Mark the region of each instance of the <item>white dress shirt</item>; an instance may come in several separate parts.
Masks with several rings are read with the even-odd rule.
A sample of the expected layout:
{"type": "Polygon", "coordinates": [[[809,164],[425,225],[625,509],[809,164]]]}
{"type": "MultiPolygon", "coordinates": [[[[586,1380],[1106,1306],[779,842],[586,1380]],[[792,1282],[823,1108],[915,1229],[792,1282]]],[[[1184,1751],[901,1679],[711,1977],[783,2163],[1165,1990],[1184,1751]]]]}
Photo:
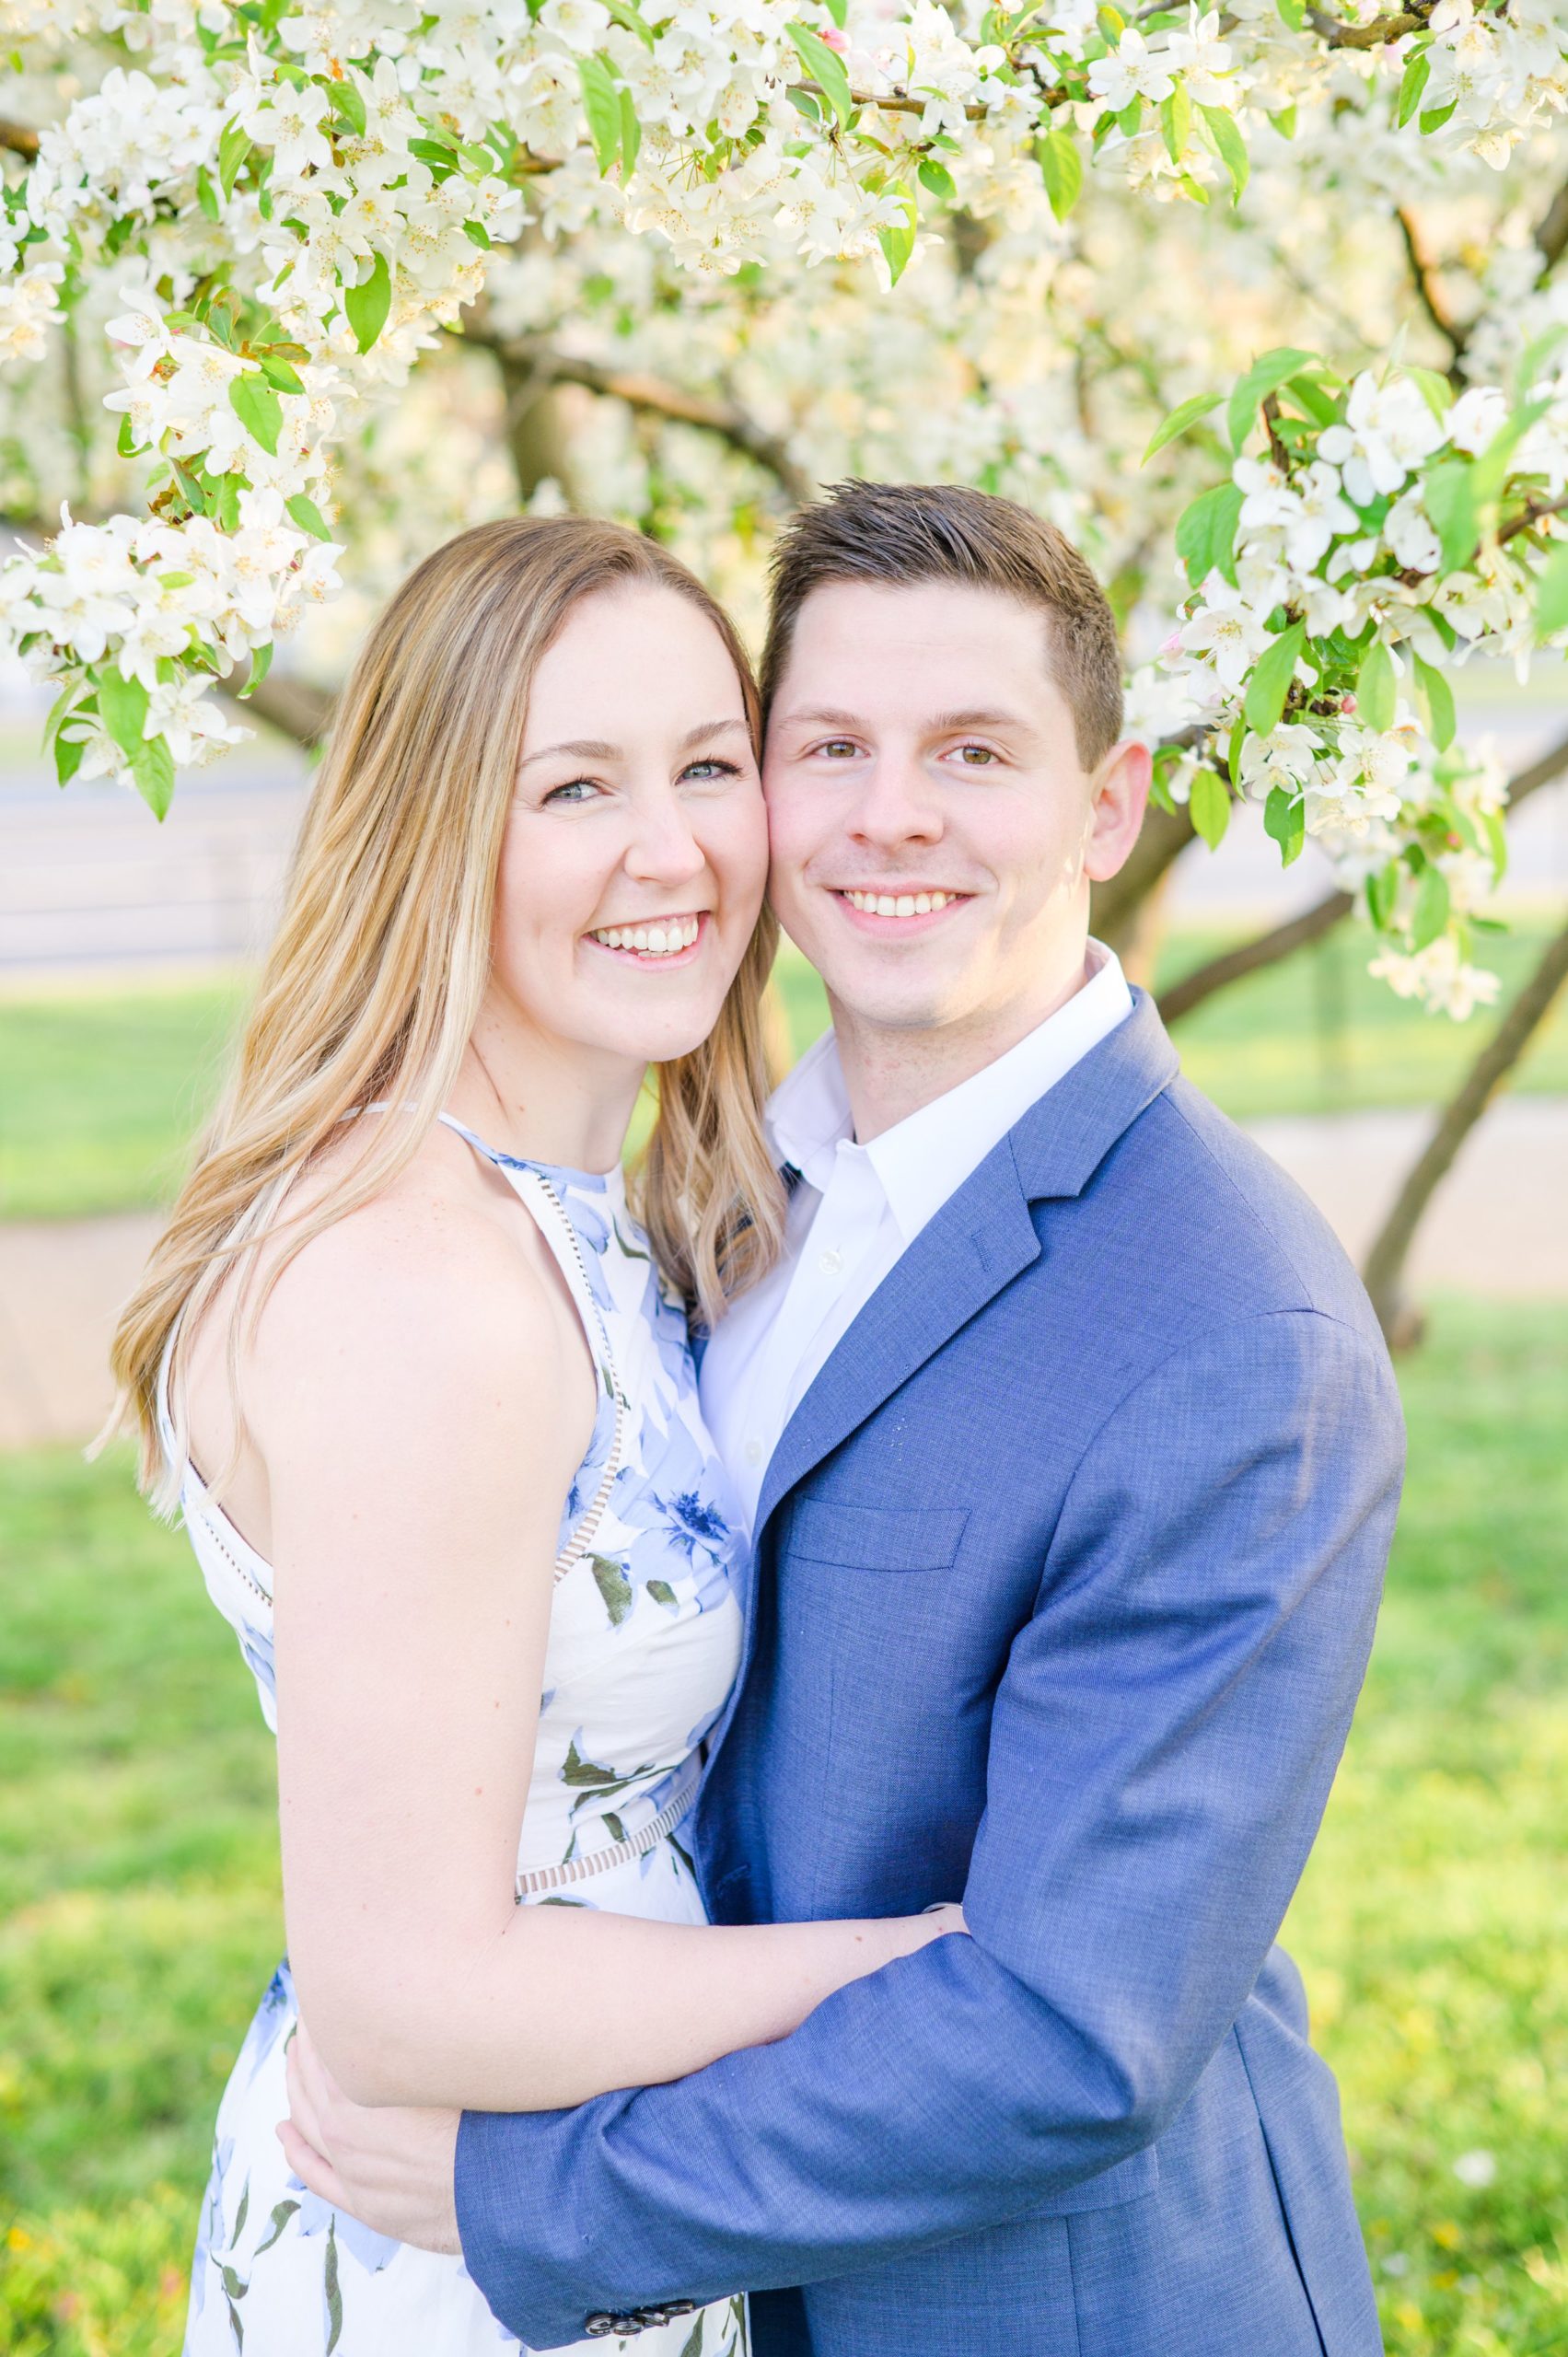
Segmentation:
{"type": "Polygon", "coordinates": [[[1132,1011],[1131,993],[1115,954],[1091,940],[1084,984],[1061,1008],[995,1061],[865,1145],[856,1143],[837,1044],[830,1030],[810,1049],[770,1099],[764,1119],[779,1164],[798,1170],[781,1260],[719,1320],[703,1356],[699,1385],[705,1422],[752,1519],[769,1460],[797,1403],[853,1320],[922,1229],[1032,1105],[1132,1011]]]}

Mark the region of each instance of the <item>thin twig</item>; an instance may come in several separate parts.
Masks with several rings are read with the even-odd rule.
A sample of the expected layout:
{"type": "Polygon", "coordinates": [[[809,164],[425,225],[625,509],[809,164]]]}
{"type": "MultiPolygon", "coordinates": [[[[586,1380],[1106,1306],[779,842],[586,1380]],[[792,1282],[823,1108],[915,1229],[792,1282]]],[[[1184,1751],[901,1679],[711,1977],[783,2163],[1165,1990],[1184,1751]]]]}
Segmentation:
{"type": "Polygon", "coordinates": [[[815,495],[816,483],[790,455],[783,439],[766,430],[737,404],[695,394],[652,375],[621,370],[524,339],[510,341],[470,326],[464,338],[531,371],[540,383],[575,383],[601,395],[623,401],[638,411],[713,433],[772,473],[791,501],[800,505],[815,495]]]}
{"type": "Polygon", "coordinates": [[[1458,365],[1469,339],[1470,328],[1458,324],[1441,297],[1437,283],[1437,269],[1423,249],[1420,229],[1409,206],[1400,205],[1395,209],[1414,288],[1429,321],[1450,346],[1451,357],[1448,374],[1458,389],[1463,377],[1458,365]]]}

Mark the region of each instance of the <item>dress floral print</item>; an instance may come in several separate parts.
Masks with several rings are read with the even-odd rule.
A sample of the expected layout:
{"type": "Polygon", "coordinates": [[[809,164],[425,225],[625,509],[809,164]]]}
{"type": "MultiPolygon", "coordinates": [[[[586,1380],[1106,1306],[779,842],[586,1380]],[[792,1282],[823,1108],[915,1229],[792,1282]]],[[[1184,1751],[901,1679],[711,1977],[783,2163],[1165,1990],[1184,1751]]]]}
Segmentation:
{"type": "MultiPolygon", "coordinates": [[[[702,1421],[683,1313],[664,1298],[646,1239],[629,1214],[621,1174],[584,1174],[505,1156],[442,1116],[505,1176],[534,1214],[576,1301],[599,1377],[595,1429],[563,1510],[533,1771],[517,1850],[518,1903],[575,1904],[676,1922],[702,1923],[703,1908],[678,1832],[701,1766],[700,1746],[722,1710],[737,1668],[741,1633],[735,1582],[746,1537],[740,1514],[702,1421]]],[[[264,1993],[222,2099],[194,2255],[184,2357],[516,2357],[522,2345],[496,2321],[459,2258],[424,2252],[376,2234],[312,2194],[290,2173],[273,2130],[287,2109],[284,2060],[297,2012],[286,1958],[264,1993]]],[[[243,1540],[187,1465],[181,1495],[185,1522],[213,1600],[236,1631],[269,1724],[276,1728],[270,1568],[243,1540]]],[[[637,2357],[743,2357],[749,2346],[745,2301],[738,2296],[637,2334],[637,2357]]],[[[598,2350],[633,2346],[612,2337],[581,2344],[598,2350]]]]}

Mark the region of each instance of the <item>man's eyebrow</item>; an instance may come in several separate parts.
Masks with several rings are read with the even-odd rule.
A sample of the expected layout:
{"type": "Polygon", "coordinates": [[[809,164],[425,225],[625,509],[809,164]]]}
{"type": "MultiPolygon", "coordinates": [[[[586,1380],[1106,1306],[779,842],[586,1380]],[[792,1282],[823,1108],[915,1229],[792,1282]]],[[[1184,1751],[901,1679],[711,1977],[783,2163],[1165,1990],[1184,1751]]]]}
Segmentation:
{"type": "MultiPolygon", "coordinates": [[[[621,758],[624,748],[606,740],[579,739],[565,740],[526,756],[518,767],[525,769],[539,762],[559,757],[608,761],[621,758]]],[[[716,736],[736,729],[746,730],[747,724],[740,715],[733,715],[699,724],[684,735],[678,749],[683,751],[716,736]]]]}
{"type": "Polygon", "coordinates": [[[803,707],[785,711],[781,717],[791,724],[830,726],[852,730],[863,726],[860,716],[843,709],[825,707],[803,707]]]}
{"type": "Polygon", "coordinates": [[[1031,726],[1023,715],[1000,708],[980,708],[976,707],[942,713],[933,715],[925,725],[932,733],[942,734],[970,729],[1026,730],[1031,726]]]}

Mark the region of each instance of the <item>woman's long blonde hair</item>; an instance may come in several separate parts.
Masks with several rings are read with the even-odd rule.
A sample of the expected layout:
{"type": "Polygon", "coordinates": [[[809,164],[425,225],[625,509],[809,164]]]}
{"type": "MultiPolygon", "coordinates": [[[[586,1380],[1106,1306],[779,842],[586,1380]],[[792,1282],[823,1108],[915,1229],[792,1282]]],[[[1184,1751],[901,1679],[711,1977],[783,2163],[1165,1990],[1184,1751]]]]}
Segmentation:
{"type": "MultiPolygon", "coordinates": [[[[293,860],[283,914],[219,1106],[140,1284],[120,1318],[110,1353],[119,1392],[113,1421],[139,1430],[141,1483],[166,1511],[175,1503],[186,1444],[180,1387],[170,1386],[176,1448],[168,1464],[158,1436],[159,1374],[178,1326],[191,1333],[222,1285],[281,1226],[290,1230],[261,1286],[247,1289],[247,1333],[282,1269],[314,1235],[380,1192],[414,1156],[453,1086],[486,989],[499,856],[535,668],[575,603],[598,590],[635,583],[672,589],[709,617],[736,665],[754,746],[760,751],[761,713],[749,662],[727,617],[694,575],[656,543],[606,521],[570,517],[506,519],[458,535],[412,573],[374,625],[343,691],[293,860]],[[381,1123],[303,1215],[280,1218],[285,1195],[354,1109],[377,1100],[406,1105],[412,1118],[381,1123]]],[[[761,1004],[778,936],[765,910],[710,1039],[658,1070],[658,1117],[636,1175],[638,1204],[662,1271],[706,1321],[773,1260],[783,1227],[783,1194],[760,1121],[768,1080],[761,1004]]],[[[240,1319],[229,1327],[230,1380],[238,1377],[240,1319]]]]}

